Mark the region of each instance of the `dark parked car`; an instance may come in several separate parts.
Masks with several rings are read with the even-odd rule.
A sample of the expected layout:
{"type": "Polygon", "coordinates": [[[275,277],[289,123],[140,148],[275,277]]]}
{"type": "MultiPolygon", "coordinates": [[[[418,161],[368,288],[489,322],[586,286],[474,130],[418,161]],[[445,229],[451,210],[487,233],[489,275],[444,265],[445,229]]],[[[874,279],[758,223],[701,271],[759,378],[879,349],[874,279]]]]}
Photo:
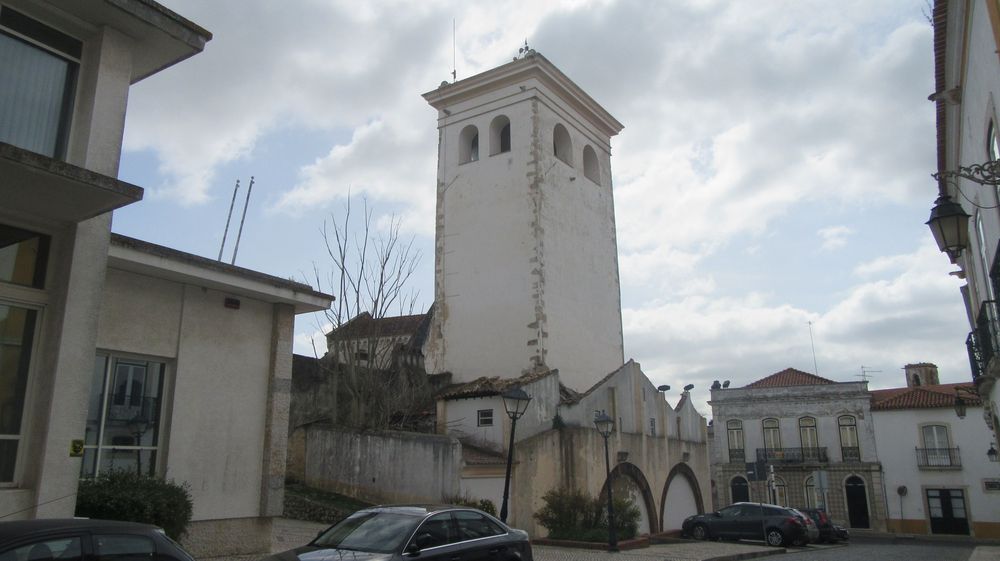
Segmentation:
{"type": "Polygon", "coordinates": [[[805,509],[797,509],[801,512],[809,516],[814,522],[819,531],[818,543],[834,543],[840,540],[840,538],[835,530],[834,525],[824,509],[810,508],[805,509]]]}
{"type": "Polygon", "coordinates": [[[792,542],[794,546],[804,546],[810,543],[818,543],[820,535],[819,530],[814,521],[810,516],[804,513],[799,509],[789,508],[790,511],[796,514],[806,527],[806,532],[804,536],[792,542]]]}
{"type": "Polygon", "coordinates": [[[709,538],[764,540],[770,545],[775,546],[787,545],[799,540],[808,539],[806,527],[797,514],[786,508],[777,505],[745,502],[732,504],[716,512],[687,517],[682,525],[682,534],[697,539],[711,539],[709,538]]]}
{"type": "Polygon", "coordinates": [[[386,561],[416,558],[422,561],[459,559],[471,561],[481,560],[502,561],[533,561],[533,556],[527,533],[521,530],[511,528],[490,515],[475,509],[453,506],[380,506],[361,510],[321,533],[310,544],[267,557],[265,561],[317,561],[331,559],[353,559],[369,561],[386,561]]]}
{"type": "Polygon", "coordinates": [[[131,559],[144,559],[162,561],[194,561],[192,557],[156,526],[127,522],[84,519],[41,519],[33,520],[0,522],[0,561],[78,561],[85,559],[92,561],[131,559]]]}

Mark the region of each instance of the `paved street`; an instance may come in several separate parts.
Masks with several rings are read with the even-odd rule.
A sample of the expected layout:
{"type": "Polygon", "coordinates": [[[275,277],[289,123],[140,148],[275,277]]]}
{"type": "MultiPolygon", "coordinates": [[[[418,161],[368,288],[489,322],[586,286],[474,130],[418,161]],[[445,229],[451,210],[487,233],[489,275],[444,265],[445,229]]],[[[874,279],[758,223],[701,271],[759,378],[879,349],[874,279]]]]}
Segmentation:
{"type": "MultiPolygon", "coordinates": [[[[686,541],[680,543],[666,544],[612,554],[602,550],[585,550],[535,545],[533,549],[536,561],[706,561],[716,559],[734,559],[739,556],[766,555],[763,559],[793,561],[1000,561],[1000,546],[975,546],[971,544],[944,542],[918,542],[896,543],[886,540],[854,540],[848,545],[822,545],[803,548],[789,548],[785,554],[778,549],[765,546],[761,543],[743,542],[686,541]]],[[[272,541],[272,552],[282,551],[310,542],[326,525],[287,519],[275,519],[272,541]]],[[[216,558],[211,561],[252,561],[259,559],[260,555],[225,558],[216,558]]]]}

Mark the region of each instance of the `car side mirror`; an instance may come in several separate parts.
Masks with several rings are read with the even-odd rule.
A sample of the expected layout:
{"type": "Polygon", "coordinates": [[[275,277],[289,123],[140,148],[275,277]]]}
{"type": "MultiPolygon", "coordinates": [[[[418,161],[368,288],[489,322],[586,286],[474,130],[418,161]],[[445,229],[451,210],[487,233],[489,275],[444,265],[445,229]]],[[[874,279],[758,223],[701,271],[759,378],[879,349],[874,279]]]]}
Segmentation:
{"type": "Polygon", "coordinates": [[[417,543],[411,541],[404,550],[404,554],[412,557],[416,557],[420,555],[421,550],[417,543]]]}

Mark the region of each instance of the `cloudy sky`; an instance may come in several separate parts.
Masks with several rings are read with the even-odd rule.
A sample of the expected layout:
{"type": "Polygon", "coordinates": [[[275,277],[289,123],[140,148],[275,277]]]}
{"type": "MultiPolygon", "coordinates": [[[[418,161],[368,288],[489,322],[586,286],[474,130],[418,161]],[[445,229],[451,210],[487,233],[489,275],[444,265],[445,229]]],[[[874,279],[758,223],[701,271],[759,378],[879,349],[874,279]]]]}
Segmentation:
{"type": "MultiPolygon", "coordinates": [[[[436,113],[420,96],[451,76],[454,20],[458,78],[467,77],[510,60],[525,39],[624,123],[626,129],[612,142],[626,357],[635,358],[656,384],[696,384],[695,400],[704,413],[711,380],[731,380],[736,387],[790,366],[839,381],[853,381],[867,366],[873,388],[901,385],[903,364],[924,361],[939,364],[943,383],[970,380],[964,340],[968,330],[956,280],[924,225],[934,198],[934,128],[931,29],[922,0],[772,1],[768,2],[591,0],[474,2],[160,0],[215,34],[203,53],[132,87],[120,176],[146,188],[146,201],[115,213],[115,231],[204,256],[217,257],[235,180],[257,178],[236,264],[284,277],[308,279],[314,266],[329,270],[319,232],[325,219],[342,212],[345,196],[366,197],[381,218],[397,215],[423,255],[414,285],[422,309],[432,302],[436,113]]],[[[298,317],[296,352],[311,354],[310,338],[322,328],[322,317],[298,317]]]]}

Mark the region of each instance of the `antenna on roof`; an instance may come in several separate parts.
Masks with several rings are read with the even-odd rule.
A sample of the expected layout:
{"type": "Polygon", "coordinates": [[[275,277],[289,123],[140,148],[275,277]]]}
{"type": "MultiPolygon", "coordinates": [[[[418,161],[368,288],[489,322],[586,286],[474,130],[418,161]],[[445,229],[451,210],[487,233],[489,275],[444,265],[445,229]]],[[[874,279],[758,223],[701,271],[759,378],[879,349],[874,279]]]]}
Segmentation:
{"type": "Polygon", "coordinates": [[[254,183],[254,177],[251,176],[244,205],[243,212],[233,253],[231,261],[231,264],[235,264],[235,261],[238,250],[246,215],[252,190],[254,183]]]}
{"type": "Polygon", "coordinates": [[[812,320],[807,322],[808,325],[813,358],[814,362],[814,374],[818,376],[818,364],[817,366],[815,347],[813,336],[812,325],[812,320]]]}
{"type": "Polygon", "coordinates": [[[868,382],[869,374],[874,373],[881,373],[881,370],[876,370],[866,366],[862,365],[860,369],[861,369],[861,373],[855,376],[859,377],[864,382],[868,382]]]}
{"type": "Polygon", "coordinates": [[[519,47],[518,54],[513,60],[518,60],[519,58],[523,58],[532,52],[533,52],[528,45],[527,39],[525,39],[523,47],[519,47]]]}
{"type": "Polygon", "coordinates": [[[457,19],[453,18],[453,70],[452,72],[453,82],[457,81],[457,39],[456,20],[457,19]]]}
{"type": "Polygon", "coordinates": [[[235,201],[237,193],[241,182],[237,178],[236,182],[230,208],[228,214],[225,228],[219,253],[217,260],[221,262],[223,252],[227,237],[235,201]]]}

